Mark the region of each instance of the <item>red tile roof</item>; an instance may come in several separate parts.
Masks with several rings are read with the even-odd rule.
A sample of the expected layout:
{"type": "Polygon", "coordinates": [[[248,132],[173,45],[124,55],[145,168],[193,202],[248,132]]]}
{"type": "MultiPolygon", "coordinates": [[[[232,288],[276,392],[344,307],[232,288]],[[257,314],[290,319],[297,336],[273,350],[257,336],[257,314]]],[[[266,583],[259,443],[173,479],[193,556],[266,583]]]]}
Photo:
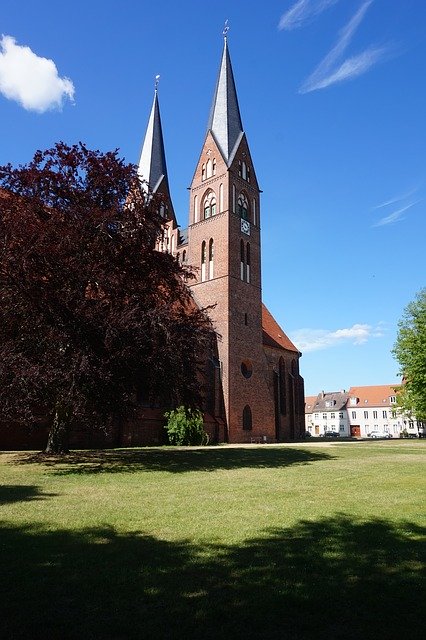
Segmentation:
{"type": "MultiPolygon", "coordinates": [[[[390,406],[390,397],[396,395],[395,388],[400,386],[396,383],[392,385],[365,386],[355,387],[351,387],[348,392],[349,398],[354,397],[359,398],[358,406],[390,406]]],[[[349,399],[349,407],[351,405],[349,399]]]]}
{"type": "Polygon", "coordinates": [[[294,352],[299,353],[299,351],[291,341],[275,320],[264,304],[262,304],[262,317],[263,345],[283,349],[294,352]]]}

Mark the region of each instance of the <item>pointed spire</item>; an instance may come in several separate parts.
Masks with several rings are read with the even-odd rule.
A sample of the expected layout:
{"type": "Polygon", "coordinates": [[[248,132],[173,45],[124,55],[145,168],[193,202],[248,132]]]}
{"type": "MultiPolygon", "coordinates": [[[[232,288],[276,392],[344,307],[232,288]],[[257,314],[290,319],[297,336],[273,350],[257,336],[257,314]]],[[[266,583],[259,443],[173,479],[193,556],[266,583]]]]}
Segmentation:
{"type": "Polygon", "coordinates": [[[139,176],[148,183],[153,192],[156,192],[163,178],[164,179],[168,190],[168,180],[163,138],[157,90],[159,78],[158,74],[155,79],[155,86],[154,99],[141,153],[138,169],[139,176]]]}
{"type": "Polygon", "coordinates": [[[232,156],[235,146],[243,134],[243,130],[231,62],[228,49],[226,36],[228,29],[227,23],[225,23],[224,36],[224,48],[217,82],[210,113],[208,124],[208,128],[212,133],[223,154],[224,158],[228,163],[232,156]]]}

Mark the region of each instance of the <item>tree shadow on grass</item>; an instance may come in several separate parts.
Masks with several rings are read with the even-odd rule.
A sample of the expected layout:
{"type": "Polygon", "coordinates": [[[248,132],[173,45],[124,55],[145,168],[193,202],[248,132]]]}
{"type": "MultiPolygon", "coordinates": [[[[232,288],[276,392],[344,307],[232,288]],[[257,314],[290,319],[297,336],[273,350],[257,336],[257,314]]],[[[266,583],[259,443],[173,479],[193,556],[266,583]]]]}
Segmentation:
{"type": "Polygon", "coordinates": [[[0,505],[16,502],[38,500],[42,500],[48,497],[52,497],[56,495],[51,493],[42,493],[38,487],[34,485],[0,485],[0,505]]]}
{"type": "Polygon", "coordinates": [[[221,447],[184,449],[176,448],[129,449],[77,451],[65,456],[49,456],[42,454],[18,454],[13,460],[13,464],[42,463],[53,468],[55,474],[61,475],[78,474],[115,473],[149,471],[166,471],[172,473],[181,473],[193,471],[214,471],[220,469],[230,470],[240,468],[279,468],[334,459],[329,453],[315,452],[306,449],[262,446],[250,448],[233,448],[221,447]]]}
{"type": "Polygon", "coordinates": [[[105,639],[237,639],[343,640],[408,638],[414,640],[423,637],[421,563],[424,553],[421,540],[422,530],[415,524],[377,520],[362,521],[341,515],[319,521],[302,521],[290,528],[268,532],[239,546],[195,545],[188,541],[170,542],[141,534],[121,535],[109,526],[74,532],[4,526],[1,530],[2,575],[0,605],[0,634],[2,638],[105,639]]]}

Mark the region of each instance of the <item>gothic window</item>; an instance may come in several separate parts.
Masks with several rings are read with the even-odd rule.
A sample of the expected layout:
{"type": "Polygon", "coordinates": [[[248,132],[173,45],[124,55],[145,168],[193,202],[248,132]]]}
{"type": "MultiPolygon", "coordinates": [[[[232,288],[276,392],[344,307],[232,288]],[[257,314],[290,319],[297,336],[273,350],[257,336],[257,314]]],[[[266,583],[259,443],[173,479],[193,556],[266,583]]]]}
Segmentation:
{"type": "Polygon", "coordinates": [[[249,283],[250,283],[250,263],[251,259],[250,254],[250,245],[251,244],[247,243],[246,252],[246,282],[249,283]]]}
{"type": "Polygon", "coordinates": [[[216,160],[217,159],[213,158],[212,165],[212,174],[215,175],[216,175],[216,160]]]}
{"type": "Polygon", "coordinates": [[[232,212],[235,213],[236,209],[236,188],[234,183],[232,186],[232,212]]]}
{"type": "Polygon", "coordinates": [[[223,210],[223,184],[221,183],[219,187],[219,212],[222,212],[223,210]]]}
{"type": "Polygon", "coordinates": [[[249,220],[248,211],[248,202],[246,196],[242,193],[241,193],[238,198],[238,215],[245,220],[249,220]]]}
{"type": "Polygon", "coordinates": [[[280,412],[282,415],[286,415],[287,409],[286,386],[286,373],[285,362],[282,356],[279,361],[279,385],[280,407],[280,412]]]}
{"type": "Polygon", "coordinates": [[[257,215],[256,206],[256,201],[257,200],[253,199],[252,204],[253,220],[253,224],[256,225],[256,219],[257,215]]]}
{"type": "Polygon", "coordinates": [[[206,177],[209,178],[212,176],[213,170],[213,166],[212,161],[210,158],[207,162],[206,169],[206,177]]]}
{"type": "Polygon", "coordinates": [[[247,174],[247,167],[245,162],[243,161],[241,164],[241,177],[245,180],[246,180],[247,174]]]}
{"type": "Polygon", "coordinates": [[[199,218],[198,205],[198,195],[195,195],[194,200],[194,221],[195,223],[198,222],[199,218]]]}
{"type": "Polygon", "coordinates": [[[201,251],[201,280],[202,282],[206,280],[206,242],[204,241],[202,242],[201,251]]]}
{"type": "Polygon", "coordinates": [[[244,281],[245,261],[245,249],[243,240],[241,240],[240,243],[240,279],[244,281]]]}
{"type": "Polygon", "coordinates": [[[251,409],[249,405],[246,405],[243,410],[243,430],[252,430],[252,414],[251,409]]]}
{"type": "Polygon", "coordinates": [[[202,180],[204,181],[206,178],[206,166],[203,162],[202,167],[202,180]]]}
{"type": "Polygon", "coordinates": [[[213,191],[209,191],[206,196],[204,201],[204,205],[203,209],[204,213],[204,219],[206,219],[216,214],[216,197],[213,191]]]}
{"type": "Polygon", "coordinates": [[[214,276],[214,243],[213,239],[210,239],[209,244],[209,279],[212,279],[214,276]]]}

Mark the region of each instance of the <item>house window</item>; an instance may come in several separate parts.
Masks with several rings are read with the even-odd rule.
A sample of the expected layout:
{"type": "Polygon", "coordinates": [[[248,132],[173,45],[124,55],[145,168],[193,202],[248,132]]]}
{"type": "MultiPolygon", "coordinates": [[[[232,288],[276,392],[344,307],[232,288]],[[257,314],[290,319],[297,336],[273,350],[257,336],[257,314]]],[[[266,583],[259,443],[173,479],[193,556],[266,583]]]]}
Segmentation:
{"type": "Polygon", "coordinates": [[[390,396],[390,403],[392,404],[396,404],[396,396],[390,396]]]}
{"type": "Polygon", "coordinates": [[[352,413],[352,419],[356,419],[356,411],[355,411],[350,412],[352,413]]]}
{"type": "Polygon", "coordinates": [[[373,411],[373,419],[377,419],[378,415],[378,412],[377,411],[373,411]]]}
{"type": "Polygon", "coordinates": [[[323,413],[323,420],[327,420],[327,413],[323,413]]]}
{"type": "Polygon", "coordinates": [[[335,419],[335,414],[333,411],[330,415],[331,420],[332,419],[335,419]]]}
{"type": "Polygon", "coordinates": [[[385,409],[383,412],[383,418],[387,419],[387,412],[385,409]]]}
{"type": "Polygon", "coordinates": [[[368,419],[368,411],[364,411],[364,419],[368,419]]]}
{"type": "Polygon", "coordinates": [[[243,430],[251,430],[252,428],[252,413],[249,405],[244,406],[243,415],[243,430]]]}
{"type": "Polygon", "coordinates": [[[339,412],[339,419],[343,419],[344,415],[343,412],[339,412]]]}
{"type": "Polygon", "coordinates": [[[319,414],[317,413],[316,412],[314,416],[316,420],[319,419],[319,414]]]}

